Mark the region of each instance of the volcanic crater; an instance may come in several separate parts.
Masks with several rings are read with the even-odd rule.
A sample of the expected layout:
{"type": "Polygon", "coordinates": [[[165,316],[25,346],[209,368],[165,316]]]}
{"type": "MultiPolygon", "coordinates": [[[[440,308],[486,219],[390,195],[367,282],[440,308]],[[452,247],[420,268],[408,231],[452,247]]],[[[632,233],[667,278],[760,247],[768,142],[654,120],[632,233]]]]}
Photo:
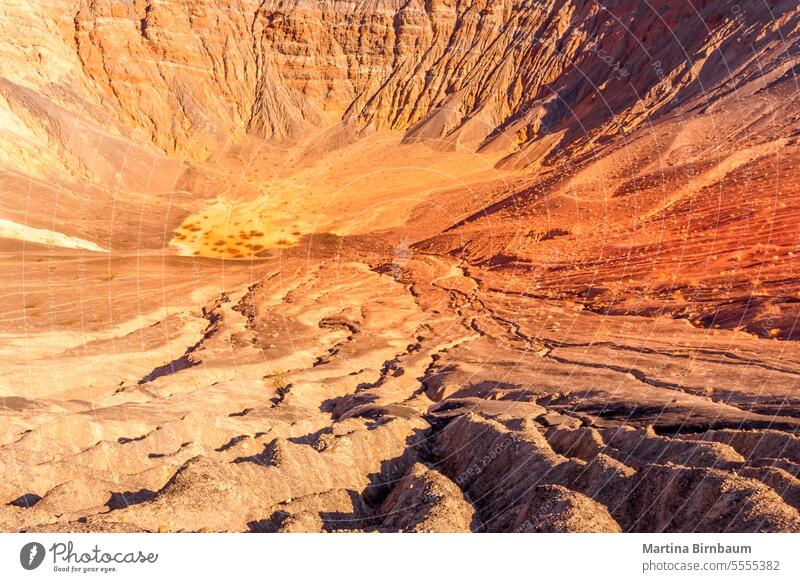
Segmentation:
{"type": "Polygon", "coordinates": [[[800,532],[800,357],[799,353],[800,163],[800,7],[788,0],[695,1],[571,0],[239,0],[6,0],[0,18],[0,243],[4,293],[0,322],[0,531],[509,532],[800,532]]]}

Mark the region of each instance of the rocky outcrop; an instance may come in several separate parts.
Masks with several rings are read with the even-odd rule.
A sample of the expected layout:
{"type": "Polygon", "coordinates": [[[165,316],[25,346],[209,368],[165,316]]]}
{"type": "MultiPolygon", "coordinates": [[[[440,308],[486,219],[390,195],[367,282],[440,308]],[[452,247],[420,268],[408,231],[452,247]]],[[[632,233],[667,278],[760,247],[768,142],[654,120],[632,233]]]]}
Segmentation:
{"type": "MultiPolygon", "coordinates": [[[[134,2],[63,0],[55,5],[19,2],[8,5],[1,24],[8,31],[25,30],[36,49],[7,43],[1,73],[6,114],[11,122],[56,157],[50,161],[77,167],[89,165],[80,152],[116,138],[191,159],[204,158],[236,142],[246,130],[270,139],[306,139],[310,132],[345,122],[359,128],[404,130],[409,140],[434,139],[449,147],[500,149],[512,154],[507,163],[527,165],[547,156],[561,144],[576,152],[646,125],[691,102],[710,103],[733,91],[752,93],[756,88],[749,64],[755,52],[764,72],[760,84],[775,82],[793,66],[786,43],[793,42],[798,15],[787,3],[773,2],[767,12],[756,1],[739,3],[735,12],[708,1],[694,6],[612,2],[607,8],[585,0],[549,0],[545,2],[436,0],[430,2],[389,0],[361,5],[343,1],[235,2],[138,0],[134,2]],[[67,129],[72,123],[97,135],[77,138],[67,129]]],[[[11,158],[12,163],[30,159],[21,143],[11,158]]]]}
{"type": "Polygon", "coordinates": [[[381,526],[387,531],[422,532],[468,532],[479,528],[474,509],[456,484],[437,471],[417,462],[395,486],[380,508],[382,519],[381,526]]]}

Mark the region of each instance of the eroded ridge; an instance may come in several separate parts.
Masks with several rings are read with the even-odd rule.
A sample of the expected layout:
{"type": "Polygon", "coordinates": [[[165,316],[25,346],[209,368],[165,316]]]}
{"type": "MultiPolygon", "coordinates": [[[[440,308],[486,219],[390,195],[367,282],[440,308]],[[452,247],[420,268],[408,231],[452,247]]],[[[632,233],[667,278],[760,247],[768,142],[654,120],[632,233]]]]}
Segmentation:
{"type": "Polygon", "coordinates": [[[30,354],[27,365],[36,368],[55,358],[74,368],[114,361],[113,374],[95,374],[90,397],[78,398],[86,377],[64,374],[56,384],[26,393],[27,371],[9,367],[4,380],[0,525],[4,531],[573,531],[800,531],[800,440],[796,435],[799,416],[794,398],[800,365],[783,342],[736,332],[695,328],[678,319],[599,315],[569,302],[558,303],[490,290],[454,259],[413,253],[399,264],[347,250],[332,257],[286,257],[254,263],[250,277],[208,294],[202,308],[186,307],[137,327],[128,322],[89,334],[83,343],[30,354]]]}

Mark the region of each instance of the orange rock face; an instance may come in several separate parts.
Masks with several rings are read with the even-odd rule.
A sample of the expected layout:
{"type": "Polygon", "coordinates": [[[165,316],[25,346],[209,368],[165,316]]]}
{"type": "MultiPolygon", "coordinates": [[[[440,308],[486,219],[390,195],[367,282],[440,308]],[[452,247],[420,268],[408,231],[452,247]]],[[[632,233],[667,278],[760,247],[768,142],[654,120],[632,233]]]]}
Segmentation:
{"type": "Polygon", "coordinates": [[[214,1],[204,0],[6,0],[0,18],[0,237],[5,295],[0,314],[0,471],[0,530],[74,531],[798,531],[800,492],[800,362],[792,343],[799,339],[800,123],[797,78],[800,8],[777,0],[674,2],[543,0],[214,1]]]}

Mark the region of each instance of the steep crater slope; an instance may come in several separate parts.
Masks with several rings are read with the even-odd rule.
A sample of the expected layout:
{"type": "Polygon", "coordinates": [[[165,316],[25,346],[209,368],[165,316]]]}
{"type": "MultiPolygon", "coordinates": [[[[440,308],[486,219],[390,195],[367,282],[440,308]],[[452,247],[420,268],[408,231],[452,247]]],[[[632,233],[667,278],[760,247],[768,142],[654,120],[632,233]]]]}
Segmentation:
{"type": "MultiPolygon", "coordinates": [[[[792,2],[742,2],[731,8],[715,2],[645,4],[631,1],[527,1],[393,0],[358,3],[334,1],[254,2],[63,0],[51,3],[13,1],[4,7],[0,100],[4,130],[2,135],[3,217],[18,224],[77,237],[109,249],[160,248],[169,232],[206,200],[236,192],[252,202],[272,179],[294,176],[286,151],[306,160],[375,132],[398,132],[406,144],[419,141],[444,152],[481,152],[491,165],[537,177],[549,168],[560,177],[577,161],[607,159],[611,167],[623,163],[609,151],[628,152],[637,130],[647,139],[665,119],[705,117],[703,143],[676,144],[678,158],[708,160],[708,147],[751,148],[752,156],[775,155],[758,132],[746,130],[758,122],[782,124],[778,132],[786,138],[796,126],[796,115],[785,116],[770,108],[791,108],[796,52],[798,13],[792,2]],[[242,160],[254,161],[247,153],[228,166],[214,160],[242,148],[259,152],[254,163],[268,169],[241,181],[242,160]],[[167,205],[171,212],[152,214],[148,209],[167,205]],[[77,225],[73,214],[90,215],[77,225]],[[731,122],[744,131],[728,133],[731,122]],[[91,199],[91,213],[81,205],[91,199]],[[769,98],[779,88],[781,99],[769,98]]],[[[658,173],[676,161],[638,156],[620,175],[651,167],[641,183],[617,174],[620,192],[669,181],[658,173]]],[[[495,200],[481,192],[465,210],[477,211],[495,200]]],[[[28,231],[8,227],[3,235],[33,240],[28,231]]],[[[365,197],[368,188],[356,188],[346,196],[365,197]]],[[[451,185],[463,185],[454,172],[451,185]]]]}
{"type": "MultiPolygon", "coordinates": [[[[27,125],[70,114],[131,138],[153,143],[164,151],[198,159],[218,151],[248,131],[267,138],[305,138],[310,131],[341,123],[406,131],[408,139],[433,137],[455,146],[526,150],[545,135],[555,135],[560,143],[600,142],[664,114],[697,96],[710,103],[756,77],[776,79],[791,69],[797,15],[791,2],[744,2],[731,9],[716,2],[643,4],[631,1],[529,1],[390,0],[357,4],[350,2],[279,1],[219,3],[199,1],[63,2],[10,4],[3,19],[9,41],[3,48],[6,107],[27,125]],[[28,32],[30,43],[13,42],[13,28],[28,32]],[[43,114],[41,107],[48,102],[62,107],[43,114]]],[[[57,128],[39,127],[41,135],[57,128]]]]}

